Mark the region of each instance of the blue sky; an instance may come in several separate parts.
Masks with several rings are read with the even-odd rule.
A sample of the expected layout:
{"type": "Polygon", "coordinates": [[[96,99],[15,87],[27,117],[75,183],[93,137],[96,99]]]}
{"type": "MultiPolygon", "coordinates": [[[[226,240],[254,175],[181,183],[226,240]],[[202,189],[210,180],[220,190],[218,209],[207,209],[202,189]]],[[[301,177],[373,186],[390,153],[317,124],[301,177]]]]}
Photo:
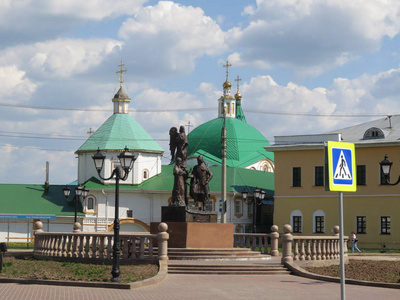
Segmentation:
{"type": "Polygon", "coordinates": [[[241,76],[240,91],[243,96],[242,105],[248,122],[262,132],[272,144],[276,135],[321,133],[361,123],[400,111],[400,77],[399,62],[400,2],[393,0],[367,0],[359,1],[337,0],[261,0],[253,1],[197,0],[191,1],[95,0],[89,1],[67,0],[50,1],[46,0],[0,1],[0,115],[2,122],[0,133],[0,153],[4,162],[0,172],[0,183],[42,183],[45,178],[45,162],[50,162],[50,182],[62,184],[76,180],[77,162],[74,152],[88,137],[89,128],[96,129],[112,114],[112,98],[119,86],[116,70],[122,58],[128,70],[124,79],[124,88],[131,98],[131,115],[168,151],[168,128],[189,123],[196,126],[217,116],[217,99],[222,95],[222,84],[225,79],[224,62],[228,59],[232,65],[229,75],[235,92],[235,77],[241,76]],[[177,106],[188,111],[173,111],[177,106]]]}

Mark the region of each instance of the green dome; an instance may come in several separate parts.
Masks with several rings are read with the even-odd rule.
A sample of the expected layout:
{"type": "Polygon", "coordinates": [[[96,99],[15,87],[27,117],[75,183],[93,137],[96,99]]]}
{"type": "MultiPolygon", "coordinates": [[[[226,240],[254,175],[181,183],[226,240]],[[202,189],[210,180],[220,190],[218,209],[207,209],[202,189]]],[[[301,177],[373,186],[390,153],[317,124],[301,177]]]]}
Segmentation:
{"type": "Polygon", "coordinates": [[[149,152],[154,153],[163,153],[164,151],[158,143],[128,114],[114,114],[109,118],[96,131],[76,152],[88,152],[95,151],[99,148],[101,150],[122,150],[125,146],[129,148],[130,151],[149,152]]]}
{"type": "MultiPolygon", "coordinates": [[[[227,142],[227,166],[232,167],[245,167],[266,158],[273,161],[273,153],[265,150],[264,147],[271,145],[266,138],[256,129],[244,121],[234,118],[226,118],[227,142]]],[[[188,148],[188,157],[202,155],[209,161],[213,161],[217,164],[221,164],[221,132],[224,120],[223,118],[216,118],[205,123],[195,128],[188,136],[189,145],[188,148]]]]}

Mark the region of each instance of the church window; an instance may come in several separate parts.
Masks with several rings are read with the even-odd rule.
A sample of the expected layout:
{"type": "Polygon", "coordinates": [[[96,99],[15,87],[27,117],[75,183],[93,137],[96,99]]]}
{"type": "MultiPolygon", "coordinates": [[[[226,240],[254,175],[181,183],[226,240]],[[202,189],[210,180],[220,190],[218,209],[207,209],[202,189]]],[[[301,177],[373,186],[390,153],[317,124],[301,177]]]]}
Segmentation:
{"type": "Polygon", "coordinates": [[[146,169],[144,169],[143,172],[143,181],[149,178],[149,171],[146,169]]]}
{"type": "Polygon", "coordinates": [[[235,202],[235,214],[237,217],[241,217],[243,214],[243,201],[240,199],[236,199],[235,202]]]}
{"type": "Polygon", "coordinates": [[[92,196],[88,196],[87,198],[86,196],[85,203],[85,207],[86,213],[94,213],[95,211],[96,201],[94,197],[92,196]]]}
{"type": "Polygon", "coordinates": [[[127,218],[133,218],[133,211],[128,209],[127,212],[127,218]]]}

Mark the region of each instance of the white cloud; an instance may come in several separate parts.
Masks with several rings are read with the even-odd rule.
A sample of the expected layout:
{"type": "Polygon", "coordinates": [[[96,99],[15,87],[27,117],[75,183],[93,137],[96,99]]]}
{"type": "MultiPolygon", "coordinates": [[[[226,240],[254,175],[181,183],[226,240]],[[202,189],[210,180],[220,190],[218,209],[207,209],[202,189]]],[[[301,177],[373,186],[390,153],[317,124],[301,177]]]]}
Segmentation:
{"type": "Polygon", "coordinates": [[[205,55],[214,55],[219,54],[227,49],[224,39],[225,35],[217,23],[212,19],[204,15],[204,11],[200,8],[188,7],[177,4],[170,1],[160,1],[157,5],[146,7],[132,18],[127,20],[120,29],[119,35],[126,43],[124,49],[124,53],[129,53],[131,65],[135,68],[156,76],[169,77],[174,74],[185,75],[189,74],[195,69],[195,60],[205,55]]]}
{"type": "Polygon", "coordinates": [[[26,73],[23,71],[18,69],[14,64],[10,66],[0,67],[0,91],[2,91],[1,102],[5,102],[14,103],[16,99],[21,100],[28,100],[31,96],[36,90],[37,84],[26,78],[26,73]]]}
{"type": "Polygon", "coordinates": [[[27,0],[19,1],[0,1],[0,38],[2,42],[1,47],[23,43],[42,41],[55,38],[61,34],[70,33],[77,27],[89,21],[98,22],[105,19],[115,18],[124,15],[132,15],[141,9],[146,0],[116,0],[112,1],[106,0],[59,0],[55,1],[41,0],[27,0]]]}
{"type": "Polygon", "coordinates": [[[74,75],[83,73],[92,68],[102,63],[105,58],[122,45],[122,43],[118,41],[110,39],[90,39],[86,40],[78,39],[58,39],[56,40],[28,45],[15,46],[7,49],[0,53],[0,65],[6,66],[10,64],[16,65],[25,72],[30,77],[38,79],[45,79],[66,78],[74,75]]]}
{"type": "Polygon", "coordinates": [[[230,36],[227,40],[235,47],[243,48],[236,57],[241,59],[242,63],[265,68],[271,64],[275,64],[295,69],[296,72],[303,73],[308,72],[315,75],[334,67],[344,64],[358,54],[372,52],[379,49],[381,40],[385,35],[391,38],[400,32],[400,20],[398,16],[400,9],[400,2],[393,0],[384,1],[370,0],[361,1],[333,0],[322,1],[316,0],[299,1],[285,0],[280,1],[270,0],[258,0],[255,7],[248,7],[243,11],[250,16],[250,24],[245,28],[234,28],[229,32],[230,36]]]}

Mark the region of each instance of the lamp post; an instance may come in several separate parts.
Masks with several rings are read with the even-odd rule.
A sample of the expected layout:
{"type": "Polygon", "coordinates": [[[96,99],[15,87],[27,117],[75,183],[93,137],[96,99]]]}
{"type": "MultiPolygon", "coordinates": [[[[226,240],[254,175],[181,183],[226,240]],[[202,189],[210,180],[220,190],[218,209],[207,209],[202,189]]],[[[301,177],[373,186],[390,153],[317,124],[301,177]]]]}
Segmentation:
{"type": "Polygon", "coordinates": [[[69,197],[71,192],[70,188],[66,185],[66,186],[63,190],[64,195],[66,198],[67,202],[73,202],[75,203],[75,207],[74,212],[75,210],[74,221],[74,231],[80,231],[80,223],[78,227],[77,220],[77,210],[78,202],[82,203],[87,196],[89,191],[86,187],[81,188],[83,187],[79,184],[75,189],[75,195],[71,200],[69,197]]]}
{"type": "Polygon", "coordinates": [[[129,152],[127,147],[125,147],[123,152],[118,156],[120,162],[120,166],[115,167],[110,177],[104,178],[100,175],[103,168],[105,157],[98,149],[97,153],[92,157],[94,161],[95,167],[100,178],[104,180],[108,180],[115,177],[115,207],[114,230],[113,259],[113,265],[111,273],[113,277],[110,281],[116,282],[120,282],[120,268],[119,264],[120,248],[120,244],[119,233],[120,229],[119,212],[119,181],[121,180],[125,181],[128,177],[129,173],[133,166],[133,164],[136,159],[134,155],[130,152],[129,152]]]}
{"type": "Polygon", "coordinates": [[[256,214],[257,210],[256,209],[256,205],[261,205],[263,200],[265,197],[265,191],[261,189],[261,190],[256,187],[253,194],[253,198],[249,199],[248,196],[248,191],[245,189],[243,189],[242,194],[244,201],[247,205],[251,205],[254,201],[253,210],[253,233],[256,233],[256,214]]]}
{"type": "Polygon", "coordinates": [[[389,160],[387,155],[385,153],[384,160],[380,162],[381,170],[382,175],[383,173],[384,179],[383,177],[383,182],[382,184],[392,185],[396,185],[400,183],[400,175],[398,179],[395,183],[390,183],[389,179],[390,177],[390,175],[391,167],[393,163],[389,160]]]}

